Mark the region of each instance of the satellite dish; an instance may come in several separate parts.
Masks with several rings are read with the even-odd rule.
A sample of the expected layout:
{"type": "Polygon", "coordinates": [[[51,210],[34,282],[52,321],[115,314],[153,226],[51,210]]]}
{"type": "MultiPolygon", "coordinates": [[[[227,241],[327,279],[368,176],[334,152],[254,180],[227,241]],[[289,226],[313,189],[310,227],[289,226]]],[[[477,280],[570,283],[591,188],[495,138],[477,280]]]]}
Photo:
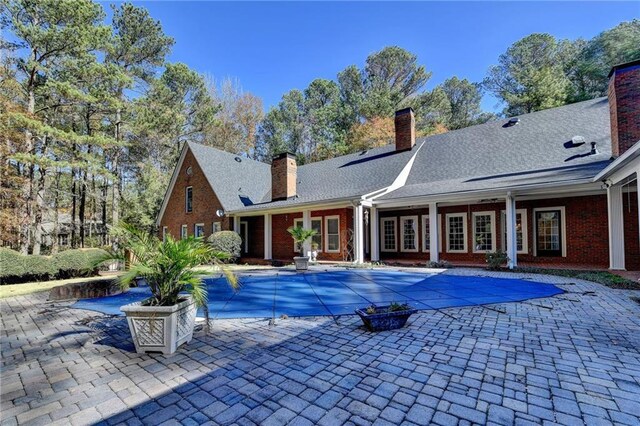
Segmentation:
{"type": "Polygon", "coordinates": [[[225,213],[224,210],[220,209],[219,208],[216,212],[216,215],[219,217],[223,217],[225,213]]]}

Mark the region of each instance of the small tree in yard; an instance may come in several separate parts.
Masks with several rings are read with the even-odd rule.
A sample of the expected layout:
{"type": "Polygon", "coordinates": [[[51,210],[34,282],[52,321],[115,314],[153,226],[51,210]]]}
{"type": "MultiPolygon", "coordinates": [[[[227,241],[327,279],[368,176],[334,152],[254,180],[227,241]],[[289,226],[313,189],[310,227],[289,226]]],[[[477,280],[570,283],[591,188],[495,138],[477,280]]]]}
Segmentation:
{"type": "Polygon", "coordinates": [[[299,227],[291,227],[286,230],[291,234],[294,241],[300,248],[300,257],[304,257],[304,243],[311,238],[317,234],[317,231],[312,229],[306,229],[299,227]]]}

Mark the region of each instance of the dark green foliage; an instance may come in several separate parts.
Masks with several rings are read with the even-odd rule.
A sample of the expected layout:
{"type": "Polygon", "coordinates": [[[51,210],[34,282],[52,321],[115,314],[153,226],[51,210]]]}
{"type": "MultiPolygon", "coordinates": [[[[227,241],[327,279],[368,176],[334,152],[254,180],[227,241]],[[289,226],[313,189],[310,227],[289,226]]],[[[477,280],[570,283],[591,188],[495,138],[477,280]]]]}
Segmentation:
{"type": "Polygon", "coordinates": [[[96,264],[102,259],[106,258],[108,254],[105,250],[99,249],[74,249],[61,252],[51,257],[52,266],[56,272],[56,277],[62,279],[95,275],[98,270],[96,264]]]}
{"type": "Polygon", "coordinates": [[[30,255],[26,256],[12,250],[4,248],[0,248],[0,283],[5,284],[20,283],[34,281],[44,281],[55,275],[55,271],[49,257],[30,255]]]}
{"type": "Polygon", "coordinates": [[[510,260],[506,253],[502,250],[498,250],[494,252],[487,252],[485,255],[485,260],[487,264],[487,268],[490,270],[498,270],[510,260]]]}
{"type": "Polygon", "coordinates": [[[229,261],[233,261],[240,257],[241,253],[242,239],[235,231],[220,231],[210,235],[207,239],[213,249],[218,252],[221,252],[229,256],[229,261]]]}

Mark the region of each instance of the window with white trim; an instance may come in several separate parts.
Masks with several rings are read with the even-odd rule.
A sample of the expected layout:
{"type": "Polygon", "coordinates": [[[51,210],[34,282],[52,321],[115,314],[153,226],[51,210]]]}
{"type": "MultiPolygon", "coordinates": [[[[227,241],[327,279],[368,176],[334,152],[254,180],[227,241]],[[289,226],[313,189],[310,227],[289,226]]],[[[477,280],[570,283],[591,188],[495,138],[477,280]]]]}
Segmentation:
{"type": "Polygon", "coordinates": [[[193,188],[190,186],[186,188],[185,193],[185,210],[188,214],[189,213],[193,211],[193,188]]]}
{"type": "Polygon", "coordinates": [[[199,223],[194,225],[194,236],[197,237],[203,237],[204,235],[204,223],[199,223]]]}
{"type": "MultiPolygon", "coordinates": [[[[312,248],[313,250],[313,245],[317,245],[317,251],[322,252],[322,217],[311,217],[311,228],[317,232],[311,239],[312,248]]],[[[303,219],[299,218],[294,220],[294,227],[303,227],[303,219]]],[[[294,251],[299,253],[300,249],[299,244],[294,242],[294,251]]]]}
{"type": "Polygon", "coordinates": [[[386,252],[393,252],[397,251],[396,236],[397,220],[394,216],[394,218],[382,218],[381,221],[381,228],[380,226],[382,232],[381,251],[386,252]]]}
{"type": "Polygon", "coordinates": [[[212,233],[220,232],[222,229],[221,224],[222,223],[218,221],[212,223],[212,233]]]}
{"type": "Polygon", "coordinates": [[[185,224],[184,223],[181,227],[181,239],[186,239],[188,235],[188,226],[185,224]]]}
{"type": "Polygon", "coordinates": [[[566,244],[566,233],[565,206],[559,207],[537,208],[533,209],[534,239],[534,255],[539,256],[560,256],[565,257],[567,249],[566,244]]]}
{"type": "MultiPolygon", "coordinates": [[[[527,228],[528,224],[527,219],[527,209],[516,209],[516,237],[517,253],[524,254],[528,253],[528,237],[527,228]]],[[[501,217],[502,247],[503,251],[507,252],[507,242],[506,219],[506,212],[502,210],[501,217]]]]}
{"type": "Polygon", "coordinates": [[[429,252],[430,250],[430,228],[429,215],[423,215],[422,218],[422,251],[425,252],[429,252]]]}
{"type": "Polygon", "coordinates": [[[473,212],[472,214],[473,224],[474,252],[493,252],[495,249],[496,234],[495,229],[495,212],[491,211],[487,211],[485,212],[473,212]]]}
{"type": "Polygon", "coordinates": [[[326,252],[340,252],[340,216],[326,216],[325,219],[326,247],[326,252]]]}
{"type": "Polygon", "coordinates": [[[162,240],[165,241],[166,241],[168,231],[168,227],[167,226],[163,226],[162,229],[162,240]]]}
{"type": "Polygon", "coordinates": [[[418,252],[418,216],[404,216],[400,218],[402,237],[401,252],[418,252]]]}
{"type": "Polygon", "coordinates": [[[447,252],[454,253],[467,253],[467,217],[466,213],[453,213],[446,215],[446,234],[447,252]]]}

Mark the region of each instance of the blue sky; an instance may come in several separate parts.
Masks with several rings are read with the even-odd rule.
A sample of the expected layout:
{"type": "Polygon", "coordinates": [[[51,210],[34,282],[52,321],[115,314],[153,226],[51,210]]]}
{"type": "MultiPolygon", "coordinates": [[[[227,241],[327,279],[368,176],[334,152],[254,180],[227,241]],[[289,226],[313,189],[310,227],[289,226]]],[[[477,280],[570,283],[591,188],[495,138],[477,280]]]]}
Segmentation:
{"type": "MultiPolygon", "coordinates": [[[[160,20],[166,33],[177,40],[169,60],[183,62],[199,72],[213,75],[218,79],[225,77],[238,78],[244,89],[262,97],[266,109],[278,102],[282,94],[293,88],[303,89],[315,78],[333,79],[339,71],[351,64],[362,66],[368,54],[390,45],[398,45],[414,53],[433,75],[427,87],[431,88],[452,75],[478,82],[484,77],[488,67],[515,41],[533,32],[548,32],[559,38],[589,38],[624,21],[640,17],[640,3],[588,2],[421,2],[398,3],[366,2],[339,3],[335,2],[300,3],[286,2],[133,2],[148,9],[153,17],[160,20]]],[[[488,110],[496,110],[496,99],[485,95],[482,106],[488,110]]],[[[105,10],[109,12],[108,2],[104,2],[105,10]]]]}

